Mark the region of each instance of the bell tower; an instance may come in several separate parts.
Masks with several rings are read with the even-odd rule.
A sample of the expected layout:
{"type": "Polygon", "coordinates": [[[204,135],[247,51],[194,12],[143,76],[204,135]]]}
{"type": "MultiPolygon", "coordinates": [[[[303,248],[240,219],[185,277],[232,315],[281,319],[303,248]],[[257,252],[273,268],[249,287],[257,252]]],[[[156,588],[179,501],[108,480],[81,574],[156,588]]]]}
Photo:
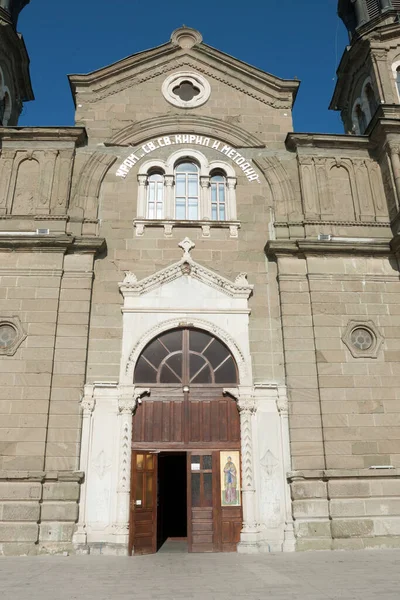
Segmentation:
{"type": "Polygon", "coordinates": [[[338,0],[338,14],[348,31],[350,41],[345,50],[337,71],[337,82],[330,108],[334,110],[340,110],[346,133],[364,134],[378,107],[383,104],[400,104],[400,0],[338,0]]]}
{"type": "Polygon", "coordinates": [[[16,28],[19,15],[23,8],[28,4],[30,0],[0,0],[0,117],[0,126],[16,126],[24,103],[34,99],[29,72],[29,57],[22,36],[18,33],[16,28]]]}

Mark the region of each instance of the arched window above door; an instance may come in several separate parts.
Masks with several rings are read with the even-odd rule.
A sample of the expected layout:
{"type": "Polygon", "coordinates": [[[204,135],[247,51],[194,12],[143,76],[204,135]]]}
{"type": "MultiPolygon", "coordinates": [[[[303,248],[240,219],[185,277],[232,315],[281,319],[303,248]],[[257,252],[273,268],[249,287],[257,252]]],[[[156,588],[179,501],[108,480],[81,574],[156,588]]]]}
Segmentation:
{"type": "Polygon", "coordinates": [[[134,373],[134,380],[135,384],[184,385],[236,385],[238,381],[237,367],[234,359],[228,348],[218,339],[207,332],[195,329],[186,328],[169,331],[159,336],[148,344],[141,354],[137,362],[134,373]]]}

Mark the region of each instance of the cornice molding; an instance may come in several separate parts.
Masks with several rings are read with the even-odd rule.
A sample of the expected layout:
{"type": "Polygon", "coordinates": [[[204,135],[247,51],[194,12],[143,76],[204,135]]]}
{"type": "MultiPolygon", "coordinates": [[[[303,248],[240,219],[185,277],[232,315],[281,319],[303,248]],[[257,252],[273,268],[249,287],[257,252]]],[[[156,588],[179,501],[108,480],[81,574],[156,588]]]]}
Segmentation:
{"type": "Polygon", "coordinates": [[[73,94],[78,93],[76,89],[78,84],[82,87],[85,94],[85,103],[94,103],[134,86],[183,67],[192,69],[215,80],[223,83],[263,103],[276,108],[287,108],[291,110],[300,82],[296,81],[281,80],[269,74],[251,67],[210,47],[206,51],[202,44],[186,51],[173,47],[172,51],[168,52],[161,46],[162,51],[159,55],[153,54],[147,59],[136,63],[132,61],[123,68],[113,71],[112,66],[108,68],[107,77],[103,72],[101,76],[93,77],[94,74],[74,76],[69,76],[73,94]],[[115,78],[115,75],[125,75],[118,81],[106,81],[111,77],[115,78]],[[139,70],[142,66],[141,71],[134,74],[133,69],[139,70]],[[96,88],[96,82],[102,84],[96,88]],[[175,52],[175,57],[169,56],[175,52]],[[125,74],[126,69],[131,72],[125,74]]]}
{"type": "Polygon", "coordinates": [[[65,234],[57,235],[20,235],[16,232],[11,232],[6,235],[0,235],[0,249],[21,251],[28,250],[34,251],[36,249],[42,251],[55,252],[60,251],[67,252],[90,253],[97,254],[106,249],[106,243],[104,238],[79,236],[73,236],[65,234]]]}
{"type": "Polygon", "coordinates": [[[86,129],[83,127],[0,127],[0,140],[3,142],[38,142],[69,142],[74,144],[78,147],[84,145],[87,141],[86,129]]]}
{"type": "Polygon", "coordinates": [[[331,240],[332,241],[306,240],[272,240],[268,241],[265,247],[265,253],[269,256],[285,255],[308,254],[322,254],[326,255],[335,254],[345,254],[350,255],[354,254],[361,255],[389,255],[392,253],[391,242],[379,239],[372,241],[357,240],[349,237],[349,241],[344,241],[343,238],[339,241],[331,240]]]}
{"type": "Polygon", "coordinates": [[[285,143],[288,150],[296,151],[299,148],[322,148],[344,150],[362,150],[366,151],[370,149],[374,148],[374,144],[367,137],[363,136],[340,134],[332,134],[294,133],[289,133],[286,138],[285,143]]]}

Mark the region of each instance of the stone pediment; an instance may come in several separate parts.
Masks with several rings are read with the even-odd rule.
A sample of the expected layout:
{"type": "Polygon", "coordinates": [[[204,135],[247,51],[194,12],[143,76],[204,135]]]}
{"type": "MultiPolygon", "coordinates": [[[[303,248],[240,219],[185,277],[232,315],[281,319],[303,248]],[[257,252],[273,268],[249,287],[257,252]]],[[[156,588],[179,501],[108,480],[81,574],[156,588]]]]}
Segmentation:
{"type": "Polygon", "coordinates": [[[203,43],[200,33],[190,28],[180,28],[173,33],[170,42],[153,49],[135,54],[104,68],[85,75],[75,74],[69,76],[72,92],[75,100],[77,94],[84,93],[86,103],[97,102],[102,99],[161,75],[180,69],[191,69],[229,86],[266,104],[279,108],[291,108],[299,86],[299,81],[281,79],[230,56],[203,43]]]}
{"type": "Polygon", "coordinates": [[[253,285],[248,283],[246,274],[242,273],[237,276],[234,282],[218,274],[194,261],[190,254],[195,245],[189,238],[185,238],[179,245],[183,250],[183,256],[179,261],[139,281],[134,273],[127,271],[123,282],[119,283],[120,290],[124,297],[131,297],[140,296],[149,293],[157,288],[170,283],[182,277],[189,276],[205,285],[215,289],[232,298],[241,299],[248,299],[253,289],[253,285]]]}

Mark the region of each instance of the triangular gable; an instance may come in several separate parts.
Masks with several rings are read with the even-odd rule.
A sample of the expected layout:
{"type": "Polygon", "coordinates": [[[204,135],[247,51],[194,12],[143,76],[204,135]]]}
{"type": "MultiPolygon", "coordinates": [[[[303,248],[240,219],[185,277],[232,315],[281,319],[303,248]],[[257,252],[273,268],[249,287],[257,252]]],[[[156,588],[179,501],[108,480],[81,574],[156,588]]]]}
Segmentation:
{"type": "Polygon", "coordinates": [[[298,91],[299,81],[282,79],[249,65],[202,42],[201,33],[189,28],[180,28],[173,33],[169,42],[158,47],[132,55],[106,67],[84,75],[75,74],[68,76],[74,98],[81,92],[85,93],[86,101],[96,102],[102,98],[174,70],[184,67],[192,68],[230,86],[267,104],[279,107],[291,107],[298,91]]]}
{"type": "Polygon", "coordinates": [[[196,245],[188,238],[185,238],[179,245],[183,250],[183,256],[179,261],[139,281],[135,275],[131,272],[126,272],[125,278],[123,282],[119,283],[120,290],[124,297],[129,297],[140,296],[150,292],[156,288],[171,282],[181,277],[190,276],[208,286],[222,292],[227,296],[238,299],[248,299],[253,289],[253,285],[249,284],[245,273],[239,274],[233,282],[209,269],[201,265],[192,259],[190,252],[196,245]]]}

